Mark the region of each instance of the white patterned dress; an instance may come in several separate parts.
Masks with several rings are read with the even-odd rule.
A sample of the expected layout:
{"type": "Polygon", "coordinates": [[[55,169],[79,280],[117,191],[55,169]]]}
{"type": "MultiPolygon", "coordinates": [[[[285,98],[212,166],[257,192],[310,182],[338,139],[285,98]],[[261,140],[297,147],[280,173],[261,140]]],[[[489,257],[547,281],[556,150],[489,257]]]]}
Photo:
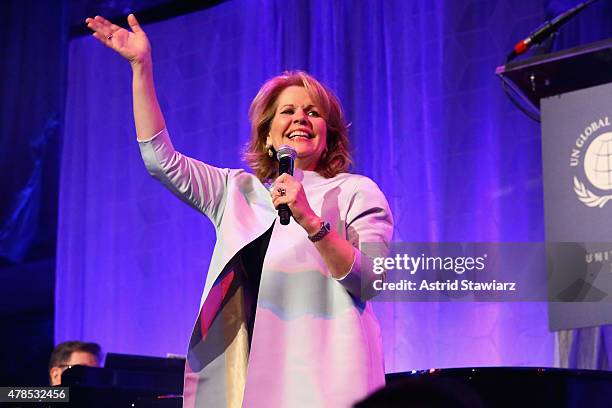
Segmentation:
{"type": "Polygon", "coordinates": [[[384,384],[383,353],[378,322],[362,290],[375,278],[371,266],[371,257],[380,254],[365,253],[363,243],[388,243],[392,235],[393,221],[386,199],[375,183],[366,177],[344,173],[327,179],[314,172],[297,170],[294,176],[301,182],[312,209],[355,246],[355,260],[349,274],[342,281],[332,278],[323,260],[303,229],[293,220],[286,226],[280,225],[267,188],[255,176],[242,170],[220,169],[187,157],[175,151],[166,130],[139,144],[148,171],[183,200],[208,216],[216,227],[217,239],[201,303],[201,308],[190,343],[185,378],[184,407],[347,407],[384,384]]]}

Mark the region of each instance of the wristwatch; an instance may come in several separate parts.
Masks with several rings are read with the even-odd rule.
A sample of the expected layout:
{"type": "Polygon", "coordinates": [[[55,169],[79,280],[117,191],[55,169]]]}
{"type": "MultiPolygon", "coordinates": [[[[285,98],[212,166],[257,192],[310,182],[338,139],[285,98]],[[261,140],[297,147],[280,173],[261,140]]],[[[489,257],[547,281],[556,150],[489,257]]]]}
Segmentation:
{"type": "Polygon", "coordinates": [[[321,225],[319,231],[313,235],[309,236],[308,237],[311,242],[317,242],[323,239],[331,230],[331,228],[329,222],[321,221],[321,225]]]}

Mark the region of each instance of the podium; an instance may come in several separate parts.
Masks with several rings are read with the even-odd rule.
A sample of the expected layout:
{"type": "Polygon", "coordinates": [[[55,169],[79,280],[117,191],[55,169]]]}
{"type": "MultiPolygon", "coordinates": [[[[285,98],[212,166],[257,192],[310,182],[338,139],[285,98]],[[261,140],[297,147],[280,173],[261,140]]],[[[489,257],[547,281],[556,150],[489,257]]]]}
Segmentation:
{"type": "Polygon", "coordinates": [[[525,103],[541,113],[545,229],[547,245],[547,257],[549,285],[549,326],[552,331],[612,324],[612,40],[605,40],[583,46],[507,64],[497,68],[496,73],[525,103]]]}
{"type": "Polygon", "coordinates": [[[541,99],[606,84],[612,82],[612,38],[601,41],[553,53],[536,56],[497,67],[496,74],[503,80],[529,105],[535,110],[539,110],[541,99]]]}

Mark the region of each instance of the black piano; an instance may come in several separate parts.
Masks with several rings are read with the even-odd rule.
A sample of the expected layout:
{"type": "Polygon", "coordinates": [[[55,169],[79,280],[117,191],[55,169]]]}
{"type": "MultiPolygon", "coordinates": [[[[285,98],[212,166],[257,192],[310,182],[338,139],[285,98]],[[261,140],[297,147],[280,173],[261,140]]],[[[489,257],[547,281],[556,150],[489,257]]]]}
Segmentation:
{"type": "MultiPolygon", "coordinates": [[[[607,371],[520,367],[484,367],[480,368],[462,368],[438,369],[386,374],[387,386],[371,395],[363,401],[356,404],[354,408],[501,408],[510,407],[529,408],[533,407],[554,408],[612,408],[612,372],[607,371]]],[[[61,385],[70,387],[70,403],[56,403],[56,407],[118,408],[123,407],[182,407],[184,359],[167,359],[141,356],[109,355],[105,368],[96,368],[76,366],[64,372],[61,385]]]]}
{"type": "Polygon", "coordinates": [[[378,408],[399,407],[422,408],[529,408],[533,407],[552,408],[605,408],[612,407],[612,372],[606,371],[519,367],[485,367],[483,368],[466,368],[436,369],[389,374],[386,375],[387,386],[356,405],[355,408],[378,408]]]}
{"type": "Polygon", "coordinates": [[[69,386],[70,398],[70,403],[57,403],[52,407],[77,408],[90,408],[153,407],[180,408],[182,404],[183,381],[185,362],[185,358],[163,358],[109,353],[106,357],[104,368],[75,366],[65,371],[62,375],[62,386],[69,386]]]}

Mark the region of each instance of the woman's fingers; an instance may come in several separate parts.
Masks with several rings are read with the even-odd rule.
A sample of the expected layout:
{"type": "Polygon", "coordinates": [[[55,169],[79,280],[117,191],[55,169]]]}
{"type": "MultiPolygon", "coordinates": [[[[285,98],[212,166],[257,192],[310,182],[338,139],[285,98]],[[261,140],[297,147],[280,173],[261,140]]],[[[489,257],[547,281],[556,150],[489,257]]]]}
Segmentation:
{"type": "Polygon", "coordinates": [[[114,24],[100,16],[97,16],[93,18],[88,18],[85,20],[89,29],[106,37],[121,29],[122,28],[114,24]]]}
{"type": "Polygon", "coordinates": [[[276,184],[274,189],[271,193],[273,199],[278,197],[287,196],[287,190],[286,186],[280,185],[281,184],[276,184]]]}
{"type": "Polygon", "coordinates": [[[110,33],[109,34],[105,34],[105,32],[101,30],[97,30],[93,28],[88,25],[89,28],[92,29],[93,33],[93,37],[100,41],[101,42],[105,45],[112,48],[112,37],[110,33]]]}
{"type": "Polygon", "coordinates": [[[112,47],[112,44],[111,39],[107,38],[109,37],[105,35],[101,32],[97,31],[95,31],[92,36],[107,46],[112,47]]]}
{"type": "Polygon", "coordinates": [[[105,45],[118,53],[132,64],[137,64],[150,59],[150,45],[145,33],[140,26],[134,15],[130,14],[127,19],[131,29],[126,29],[114,24],[100,16],[86,19],[87,27],[93,31],[93,36],[105,45]]]}
{"type": "Polygon", "coordinates": [[[134,33],[141,32],[143,31],[138,22],[134,14],[129,14],[127,20],[130,27],[134,33]]]}
{"type": "Polygon", "coordinates": [[[101,36],[105,36],[110,35],[111,31],[109,27],[109,26],[98,20],[90,18],[89,17],[86,21],[88,28],[94,32],[100,34],[101,36]]]}
{"type": "Polygon", "coordinates": [[[276,208],[281,204],[286,204],[290,206],[290,208],[293,203],[293,199],[287,196],[277,196],[272,199],[273,206],[276,208]]]}
{"type": "Polygon", "coordinates": [[[103,17],[102,16],[96,15],[94,18],[95,21],[101,24],[106,25],[111,25],[111,22],[103,17]]]}
{"type": "Polygon", "coordinates": [[[86,21],[87,27],[91,30],[95,32],[102,30],[102,24],[96,21],[95,19],[91,18],[87,18],[86,21]]]}
{"type": "Polygon", "coordinates": [[[298,190],[296,186],[291,184],[280,182],[279,183],[278,178],[274,185],[274,188],[271,192],[272,204],[276,207],[281,204],[287,204],[291,207],[294,203],[298,195],[298,190]]]}
{"type": "Polygon", "coordinates": [[[108,45],[107,42],[111,41],[105,36],[99,32],[94,32],[93,35],[93,37],[105,44],[108,45]]]}
{"type": "Polygon", "coordinates": [[[283,183],[279,182],[275,182],[273,190],[271,192],[271,197],[274,204],[276,200],[281,199],[287,199],[289,195],[288,186],[283,183]]]}
{"type": "Polygon", "coordinates": [[[116,50],[117,46],[119,46],[114,39],[114,37],[121,36],[123,40],[118,42],[122,44],[125,40],[125,35],[128,31],[100,16],[96,16],[93,18],[88,18],[85,20],[89,29],[93,31],[93,36],[105,45],[112,49],[116,50]]]}
{"type": "Polygon", "coordinates": [[[107,20],[100,16],[95,16],[93,20],[93,27],[95,28],[96,32],[98,32],[104,35],[110,35],[111,33],[111,26],[112,24],[107,20]]]}
{"type": "Polygon", "coordinates": [[[275,180],[275,184],[278,183],[282,182],[286,182],[287,180],[292,178],[289,174],[285,173],[283,173],[275,180]]]}

